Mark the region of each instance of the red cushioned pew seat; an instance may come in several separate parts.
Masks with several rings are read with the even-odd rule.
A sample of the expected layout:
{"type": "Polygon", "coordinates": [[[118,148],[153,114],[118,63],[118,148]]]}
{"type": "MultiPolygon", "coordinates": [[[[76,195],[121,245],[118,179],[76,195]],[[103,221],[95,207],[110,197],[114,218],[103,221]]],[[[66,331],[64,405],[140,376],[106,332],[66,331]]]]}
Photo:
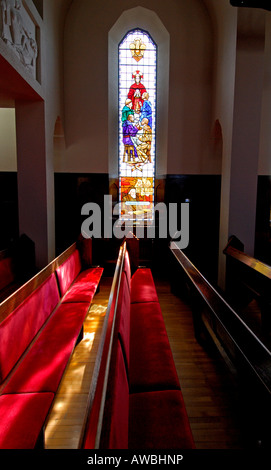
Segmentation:
{"type": "Polygon", "coordinates": [[[49,278],[19,305],[0,325],[0,335],[1,339],[0,346],[0,382],[2,382],[9,373],[29,345],[44,323],[49,317],[60,300],[55,276],[53,273],[49,278]]]}
{"type": "Polygon", "coordinates": [[[158,302],[158,298],[154,282],[150,268],[138,268],[133,275],[131,279],[131,303],[152,302],[158,302]]]}
{"type": "Polygon", "coordinates": [[[56,273],[63,302],[91,302],[101,278],[103,271],[102,267],[89,268],[82,271],[82,265],[78,248],[69,257],[69,258],[56,269],[56,273]]]}
{"type": "MultiPolygon", "coordinates": [[[[2,320],[0,324],[0,392],[0,448],[34,448],[41,435],[44,423],[70,358],[83,330],[83,324],[102,274],[103,268],[88,268],[83,271],[79,252],[75,244],[23,286],[17,298],[10,297],[2,305],[2,320]],[[60,260],[65,260],[60,266],[56,269],[60,260]]],[[[90,254],[88,249],[85,254],[90,254]]]]}
{"type": "Polygon", "coordinates": [[[33,345],[20,363],[19,368],[14,372],[4,388],[3,393],[43,392],[56,392],[61,379],[82,327],[82,325],[88,311],[88,304],[83,303],[61,303],[46,325],[33,345]]]}
{"type": "Polygon", "coordinates": [[[126,276],[124,272],[122,272],[122,275],[120,287],[118,301],[116,317],[116,322],[115,329],[122,348],[124,360],[128,372],[130,360],[130,291],[128,283],[126,276]]]}
{"type": "Polygon", "coordinates": [[[129,406],[129,388],[124,360],[120,342],[117,339],[112,352],[112,358],[107,390],[105,409],[104,408],[103,427],[101,436],[100,449],[127,449],[128,447],[129,406]]]}
{"type": "Polygon", "coordinates": [[[103,272],[103,268],[99,267],[95,268],[90,268],[80,273],[76,279],[63,297],[62,302],[86,302],[90,303],[92,300],[95,293],[103,272]]]}
{"type": "Polygon", "coordinates": [[[129,371],[130,389],[131,393],[150,390],[180,389],[180,385],[167,334],[159,302],[142,303],[136,303],[131,305],[131,315],[130,358],[130,367],[129,371]]]}
{"type": "Polygon", "coordinates": [[[76,249],[69,257],[66,261],[59,266],[56,270],[59,286],[61,296],[63,297],[72,283],[76,278],[82,270],[82,266],[78,249],[76,249]]]}
{"type": "Polygon", "coordinates": [[[0,395],[0,449],[34,449],[36,445],[39,435],[47,416],[54,398],[54,393],[38,393],[28,394],[22,394],[0,395]]]}
{"type": "MultiPolygon", "coordinates": [[[[113,332],[112,351],[110,359],[109,375],[106,387],[106,392],[100,443],[99,449],[189,449],[195,448],[190,426],[184,403],[179,381],[168,338],[164,321],[152,275],[151,270],[147,268],[140,268],[130,277],[129,258],[126,251],[127,258],[123,264],[123,270],[120,274],[120,288],[117,297],[116,290],[119,282],[115,282],[115,292],[111,296],[110,312],[114,312],[116,297],[117,301],[115,324],[113,332]]],[[[83,445],[85,449],[93,448],[96,434],[95,421],[94,417],[98,416],[97,407],[93,406],[87,426],[83,445]]],[[[103,387],[99,387],[99,391],[98,400],[101,396],[103,387]]]]}
{"type": "Polygon", "coordinates": [[[129,255],[127,251],[126,250],[124,261],[123,272],[124,272],[126,276],[129,289],[130,291],[131,285],[131,267],[129,255]]]}
{"type": "Polygon", "coordinates": [[[175,390],[166,390],[164,391],[156,391],[152,392],[131,394],[129,404],[129,449],[193,449],[195,446],[181,391],[175,390]]]}

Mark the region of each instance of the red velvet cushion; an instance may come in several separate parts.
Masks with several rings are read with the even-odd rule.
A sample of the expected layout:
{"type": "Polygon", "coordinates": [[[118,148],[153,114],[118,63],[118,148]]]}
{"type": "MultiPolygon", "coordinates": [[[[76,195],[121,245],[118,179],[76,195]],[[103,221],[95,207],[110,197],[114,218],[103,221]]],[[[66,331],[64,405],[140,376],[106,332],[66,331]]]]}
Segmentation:
{"type": "Polygon", "coordinates": [[[61,302],[86,302],[90,303],[91,302],[96,290],[101,278],[103,272],[103,268],[97,267],[99,268],[91,268],[84,271],[77,277],[76,281],[72,284],[70,288],[64,296],[61,302]]]}
{"type": "Polygon", "coordinates": [[[127,251],[129,252],[131,267],[131,271],[133,272],[138,268],[139,262],[139,239],[132,234],[131,233],[126,237],[126,241],[127,251]]]}
{"type": "Polygon", "coordinates": [[[38,288],[0,324],[0,335],[1,339],[0,346],[0,381],[3,381],[30,343],[34,337],[60,300],[55,275],[53,274],[38,288]]]}
{"type": "Polygon", "coordinates": [[[4,395],[0,396],[0,449],[33,449],[41,431],[54,397],[54,393],[38,393],[34,394],[26,394],[4,395]]]}
{"type": "Polygon", "coordinates": [[[111,369],[110,369],[104,415],[102,433],[101,437],[100,448],[113,449],[128,449],[128,433],[129,411],[129,390],[125,366],[121,346],[117,340],[112,354],[111,369]]]}
{"type": "Polygon", "coordinates": [[[131,394],[129,406],[130,407],[129,418],[129,449],[193,449],[195,446],[181,391],[169,390],[164,391],[131,394]]]}
{"type": "Polygon", "coordinates": [[[83,234],[80,234],[77,241],[77,244],[79,251],[83,269],[86,269],[92,266],[92,238],[86,238],[81,235],[83,234]]]}
{"type": "Polygon", "coordinates": [[[124,358],[127,369],[129,368],[130,354],[130,291],[125,273],[123,272],[122,274],[120,287],[118,300],[118,304],[116,316],[116,329],[122,346],[124,358]]]}
{"type": "Polygon", "coordinates": [[[4,393],[43,392],[47,391],[56,392],[58,386],[70,356],[75,345],[88,309],[88,304],[84,303],[66,303],[60,305],[46,326],[21,363],[19,367],[11,377],[4,389],[4,393]]]}
{"type": "Polygon", "coordinates": [[[76,249],[63,264],[56,269],[57,276],[59,284],[61,296],[65,294],[67,290],[78,275],[82,268],[80,258],[79,251],[76,249]]]}
{"type": "Polygon", "coordinates": [[[151,271],[149,268],[139,268],[133,275],[131,281],[131,303],[140,302],[151,302],[158,301],[158,298],[156,290],[151,271]]]}
{"type": "Polygon", "coordinates": [[[129,371],[130,387],[130,392],[152,390],[175,389],[181,388],[179,382],[162,314],[160,306],[158,302],[144,302],[131,305],[131,325],[130,348],[130,367],[129,371]]]}
{"type": "Polygon", "coordinates": [[[8,257],[1,260],[0,261],[0,290],[4,288],[13,282],[14,282],[15,278],[12,261],[10,257],[8,257]]]}
{"type": "Polygon", "coordinates": [[[129,256],[128,251],[126,251],[124,261],[123,271],[124,271],[126,275],[129,288],[130,290],[131,284],[131,271],[130,260],[129,256]]]}

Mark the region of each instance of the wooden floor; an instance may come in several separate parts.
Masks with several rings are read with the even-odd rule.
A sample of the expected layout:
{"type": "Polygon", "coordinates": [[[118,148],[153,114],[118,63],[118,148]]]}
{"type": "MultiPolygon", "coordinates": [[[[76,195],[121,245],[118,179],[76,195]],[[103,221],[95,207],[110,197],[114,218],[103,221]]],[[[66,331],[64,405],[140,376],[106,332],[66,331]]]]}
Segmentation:
{"type": "Polygon", "coordinates": [[[244,449],[238,409],[238,394],[234,383],[228,373],[222,360],[215,351],[208,352],[200,346],[194,337],[192,314],[189,306],[171,293],[169,284],[155,279],[159,300],[164,318],[171,347],[173,354],[192,431],[197,449],[244,449]]]}
{"type": "MultiPolygon", "coordinates": [[[[210,355],[198,344],[194,338],[191,310],[185,303],[171,293],[168,282],[156,280],[157,290],[180,382],[197,449],[244,449],[238,415],[238,403],[235,397],[234,385],[227,375],[222,361],[214,355],[210,355]]],[[[85,323],[85,333],[84,338],[76,348],[74,354],[63,378],[56,400],[49,417],[45,432],[45,445],[47,449],[73,449],[77,448],[87,402],[87,397],[102,326],[112,279],[108,278],[103,278],[99,294],[95,295],[91,309],[85,323]]]]}

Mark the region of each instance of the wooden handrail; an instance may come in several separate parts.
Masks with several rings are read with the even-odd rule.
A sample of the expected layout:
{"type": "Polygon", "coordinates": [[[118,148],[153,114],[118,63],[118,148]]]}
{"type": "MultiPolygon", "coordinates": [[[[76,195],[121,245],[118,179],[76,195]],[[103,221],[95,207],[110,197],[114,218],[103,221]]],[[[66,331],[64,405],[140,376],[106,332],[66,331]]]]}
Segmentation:
{"type": "Polygon", "coordinates": [[[271,353],[267,348],[244,322],[233,309],[204,277],[186,256],[177,246],[175,243],[172,243],[170,248],[172,253],[175,257],[179,264],[183,269],[194,287],[208,308],[219,322],[235,346],[250,369],[264,386],[270,395],[271,393],[271,353]]]}
{"type": "Polygon", "coordinates": [[[232,236],[229,240],[227,245],[223,251],[227,259],[226,282],[226,294],[237,311],[250,303],[252,299],[256,299],[258,308],[261,316],[261,332],[259,333],[263,338],[264,341],[269,341],[268,336],[271,330],[271,266],[243,252],[244,246],[236,237],[232,236]]]}
{"type": "Polygon", "coordinates": [[[99,448],[106,394],[110,364],[116,314],[120,283],[123,266],[126,250],[126,241],[120,247],[110,293],[100,341],[95,363],[89,392],[87,408],[86,409],[85,418],[79,442],[78,448],[82,448],[87,439],[87,448],[95,449],[99,448]]]}
{"type": "Polygon", "coordinates": [[[75,241],[69,248],[68,248],[34,276],[20,287],[6,299],[0,304],[0,323],[17,307],[37,288],[64,262],[75,250],[77,245],[75,241]]]}
{"type": "Polygon", "coordinates": [[[249,268],[250,268],[267,278],[271,279],[271,268],[270,266],[251,256],[229,245],[227,245],[227,246],[223,251],[224,254],[233,258],[237,260],[249,268]]]}

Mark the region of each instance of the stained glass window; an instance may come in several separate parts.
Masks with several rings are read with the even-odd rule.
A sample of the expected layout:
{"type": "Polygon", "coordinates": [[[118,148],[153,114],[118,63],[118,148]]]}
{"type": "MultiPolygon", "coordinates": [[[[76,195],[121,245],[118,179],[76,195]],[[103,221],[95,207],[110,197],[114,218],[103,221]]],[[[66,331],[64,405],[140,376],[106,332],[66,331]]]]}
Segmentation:
{"type": "Polygon", "coordinates": [[[155,161],[156,155],[156,81],[157,47],[149,34],[141,29],[136,29],[127,33],[119,46],[119,184],[120,220],[153,220],[154,204],[155,161]]]}

